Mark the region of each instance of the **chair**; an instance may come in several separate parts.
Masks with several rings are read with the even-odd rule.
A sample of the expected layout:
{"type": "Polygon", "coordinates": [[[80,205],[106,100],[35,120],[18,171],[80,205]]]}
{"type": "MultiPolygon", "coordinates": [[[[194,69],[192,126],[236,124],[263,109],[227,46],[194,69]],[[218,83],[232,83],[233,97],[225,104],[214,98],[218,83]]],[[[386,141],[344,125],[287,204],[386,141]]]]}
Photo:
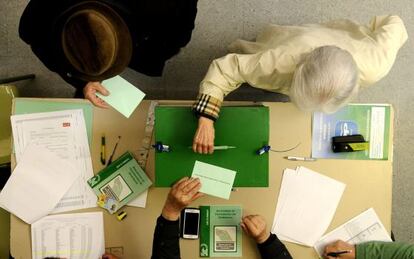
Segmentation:
{"type": "Polygon", "coordinates": [[[13,98],[18,96],[18,91],[16,87],[11,85],[0,85],[0,125],[2,125],[0,128],[0,186],[0,190],[10,174],[11,146],[11,125],[10,118],[12,103],[13,98]]]}
{"type": "MultiPolygon", "coordinates": [[[[34,74],[10,78],[0,79],[0,190],[2,189],[10,176],[11,172],[11,154],[12,150],[11,145],[11,135],[12,135],[10,118],[13,98],[20,96],[16,87],[8,84],[16,81],[35,78],[34,74]]],[[[9,253],[10,241],[10,214],[6,211],[0,208],[0,258],[12,258],[9,253]]]]}
{"type": "Polygon", "coordinates": [[[23,80],[36,78],[34,74],[29,74],[29,75],[0,79],[0,145],[0,190],[1,190],[9,177],[11,172],[10,164],[12,151],[11,146],[11,135],[12,135],[10,118],[12,106],[12,99],[19,96],[17,88],[14,86],[7,83],[23,80]]]}

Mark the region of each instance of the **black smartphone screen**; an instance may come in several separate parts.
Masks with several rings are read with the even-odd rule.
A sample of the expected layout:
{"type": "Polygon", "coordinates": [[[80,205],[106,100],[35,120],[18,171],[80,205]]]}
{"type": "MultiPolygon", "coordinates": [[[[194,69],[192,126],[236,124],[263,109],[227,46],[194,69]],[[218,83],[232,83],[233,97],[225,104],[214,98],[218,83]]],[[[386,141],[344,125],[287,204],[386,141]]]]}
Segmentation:
{"type": "Polygon", "coordinates": [[[201,214],[197,213],[185,212],[184,229],[184,234],[191,235],[198,235],[199,214],[200,215],[201,214]]]}

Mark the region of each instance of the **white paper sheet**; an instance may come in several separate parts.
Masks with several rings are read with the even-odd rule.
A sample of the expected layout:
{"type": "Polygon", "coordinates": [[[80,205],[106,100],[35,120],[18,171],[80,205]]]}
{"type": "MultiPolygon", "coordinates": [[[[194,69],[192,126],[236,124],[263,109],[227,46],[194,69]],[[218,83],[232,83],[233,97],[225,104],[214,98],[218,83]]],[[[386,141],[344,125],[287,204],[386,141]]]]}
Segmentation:
{"type": "Polygon", "coordinates": [[[126,205],[130,206],[145,208],[146,206],[147,197],[148,193],[148,190],[145,191],[139,195],[133,200],[126,205]]]}
{"type": "Polygon", "coordinates": [[[35,221],[53,211],[57,204],[79,177],[79,173],[68,161],[64,160],[52,153],[46,148],[30,145],[23,154],[19,163],[14,170],[5,186],[0,194],[0,206],[12,213],[26,222],[30,224],[35,221]]]}
{"type": "Polygon", "coordinates": [[[80,176],[76,182],[58,204],[53,213],[92,207],[96,207],[96,196],[87,184],[87,180],[93,176],[93,172],[83,112],[84,111],[80,110],[69,110],[54,112],[38,113],[18,115],[11,116],[14,143],[17,163],[19,163],[22,152],[29,144],[34,144],[46,148],[61,158],[72,164],[75,168],[75,170],[80,172],[80,176]]]}
{"type": "Polygon", "coordinates": [[[364,212],[350,220],[324,236],[316,243],[314,247],[318,254],[322,256],[325,246],[338,240],[342,240],[351,244],[357,244],[369,241],[383,241],[390,242],[392,241],[388,233],[380,220],[372,207],[364,212]]]}
{"type": "Polygon", "coordinates": [[[31,225],[32,251],[32,258],[37,259],[48,257],[52,257],[76,259],[96,259],[101,258],[105,251],[103,216],[102,212],[64,214],[48,216],[43,218],[31,225]]]}
{"type": "Polygon", "coordinates": [[[275,221],[271,232],[278,234],[280,239],[309,246],[313,246],[316,242],[324,233],[328,227],[334,215],[339,202],[345,188],[345,184],[315,172],[304,167],[298,167],[295,174],[290,171],[285,172],[282,182],[281,193],[279,194],[278,205],[276,209],[275,221]]]}
{"type": "MultiPolygon", "coordinates": [[[[287,201],[286,194],[287,196],[288,192],[287,188],[289,188],[294,182],[295,178],[297,174],[297,171],[292,169],[286,168],[288,169],[285,169],[283,174],[282,183],[279,193],[277,205],[274,219],[272,227],[272,231],[274,233],[273,231],[276,227],[276,220],[278,215],[280,215],[280,214],[285,202],[287,201]]],[[[286,241],[303,245],[303,244],[286,236],[285,237],[282,233],[278,233],[278,238],[282,240],[286,241]]]]}

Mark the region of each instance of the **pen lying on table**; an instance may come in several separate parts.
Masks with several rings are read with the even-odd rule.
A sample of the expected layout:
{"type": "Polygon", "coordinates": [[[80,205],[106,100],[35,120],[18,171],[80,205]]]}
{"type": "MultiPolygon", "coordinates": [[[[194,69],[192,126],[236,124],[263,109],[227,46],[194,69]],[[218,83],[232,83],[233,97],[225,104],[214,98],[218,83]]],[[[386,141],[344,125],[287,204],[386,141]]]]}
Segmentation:
{"type": "Polygon", "coordinates": [[[295,161],[316,161],[316,159],[314,158],[304,157],[288,156],[286,157],[285,158],[285,159],[295,161]]]}
{"type": "Polygon", "coordinates": [[[105,166],[106,160],[106,151],[105,149],[106,145],[105,136],[104,134],[101,138],[101,147],[100,160],[103,166],[104,164],[105,166]]]}
{"type": "MultiPolygon", "coordinates": [[[[214,150],[224,150],[237,148],[234,146],[214,146],[214,150]]],[[[190,148],[192,148],[192,146],[187,147],[190,148]]]]}

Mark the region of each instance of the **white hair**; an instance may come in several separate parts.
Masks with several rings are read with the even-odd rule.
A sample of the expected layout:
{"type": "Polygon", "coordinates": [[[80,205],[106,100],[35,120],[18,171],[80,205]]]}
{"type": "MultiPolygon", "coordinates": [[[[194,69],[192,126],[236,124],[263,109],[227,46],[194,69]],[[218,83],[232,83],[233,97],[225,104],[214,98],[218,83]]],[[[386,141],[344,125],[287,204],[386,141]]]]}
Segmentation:
{"type": "Polygon", "coordinates": [[[327,113],[331,113],[336,111],[347,103],[358,91],[358,80],[359,78],[357,66],[353,58],[349,52],[334,46],[323,46],[315,49],[304,57],[298,65],[294,74],[290,91],[290,98],[300,109],[308,111],[321,111],[327,113]]]}

